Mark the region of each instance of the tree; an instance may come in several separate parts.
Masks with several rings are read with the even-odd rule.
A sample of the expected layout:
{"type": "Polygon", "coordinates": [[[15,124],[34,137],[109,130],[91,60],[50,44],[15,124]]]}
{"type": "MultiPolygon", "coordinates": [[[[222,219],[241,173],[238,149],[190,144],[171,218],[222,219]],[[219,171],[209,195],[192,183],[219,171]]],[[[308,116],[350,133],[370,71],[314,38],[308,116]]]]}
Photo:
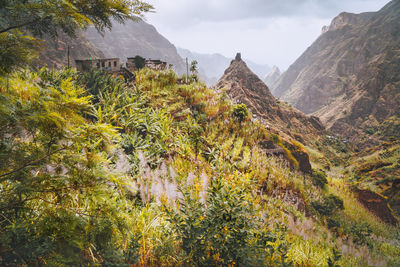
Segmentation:
{"type": "Polygon", "coordinates": [[[10,57],[16,52],[11,49],[5,49],[2,47],[12,48],[6,40],[12,39],[17,41],[16,46],[22,48],[32,51],[32,43],[27,41],[26,34],[22,34],[21,31],[27,32],[35,36],[41,36],[45,34],[55,37],[58,30],[65,32],[68,36],[74,37],[77,30],[93,25],[101,32],[106,28],[110,29],[112,25],[112,20],[122,23],[129,19],[137,19],[141,17],[143,13],[150,11],[154,8],[141,0],[43,0],[39,1],[35,0],[0,0],[0,38],[2,50],[0,52],[1,63],[0,70],[0,75],[11,72],[15,66],[20,66],[26,64],[28,57],[19,57],[20,61],[16,62],[7,62],[2,59],[10,57]]]}
{"type": "Polygon", "coordinates": [[[26,71],[22,73],[16,72],[10,78],[9,87],[6,91],[5,79],[0,76],[0,243],[0,266],[91,266],[100,261],[106,266],[112,266],[107,262],[134,262],[136,243],[135,238],[127,229],[126,220],[120,217],[131,207],[122,201],[116,189],[120,183],[119,178],[110,171],[111,151],[118,148],[117,143],[119,136],[117,129],[108,124],[86,119],[87,114],[93,107],[84,89],[76,84],[73,71],[69,69],[61,72],[41,71],[37,74],[26,71]]]}
{"type": "Polygon", "coordinates": [[[192,60],[194,61],[191,61],[190,71],[192,75],[191,74],[191,78],[195,81],[199,80],[198,79],[198,62],[196,60],[192,60]]]}
{"type": "Polygon", "coordinates": [[[26,63],[30,61],[37,56],[36,49],[39,45],[38,40],[29,36],[25,35],[18,31],[14,31],[14,34],[6,33],[0,34],[0,76],[7,74],[13,71],[16,67],[22,66],[26,63]]]}

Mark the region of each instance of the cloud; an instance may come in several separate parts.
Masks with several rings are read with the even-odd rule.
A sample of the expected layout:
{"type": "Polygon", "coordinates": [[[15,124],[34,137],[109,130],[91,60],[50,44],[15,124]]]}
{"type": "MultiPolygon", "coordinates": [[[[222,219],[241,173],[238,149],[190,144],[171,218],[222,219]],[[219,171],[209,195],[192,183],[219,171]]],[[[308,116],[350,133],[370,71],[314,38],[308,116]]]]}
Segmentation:
{"type": "Polygon", "coordinates": [[[255,62],[278,66],[285,69],[298,58],[313,41],[320,35],[322,26],[328,25],[335,16],[344,11],[356,13],[379,10],[390,0],[148,0],[156,7],[156,13],[149,15],[147,20],[153,25],[168,39],[177,46],[197,52],[208,53],[219,53],[232,58],[237,51],[241,51],[244,57],[248,58],[255,62]]]}
{"type": "Polygon", "coordinates": [[[364,8],[375,8],[378,2],[381,6],[389,0],[152,0],[151,2],[156,6],[156,14],[176,27],[186,27],[197,23],[201,21],[217,22],[232,21],[260,18],[299,17],[330,18],[342,11],[351,11],[361,6],[364,8]]]}

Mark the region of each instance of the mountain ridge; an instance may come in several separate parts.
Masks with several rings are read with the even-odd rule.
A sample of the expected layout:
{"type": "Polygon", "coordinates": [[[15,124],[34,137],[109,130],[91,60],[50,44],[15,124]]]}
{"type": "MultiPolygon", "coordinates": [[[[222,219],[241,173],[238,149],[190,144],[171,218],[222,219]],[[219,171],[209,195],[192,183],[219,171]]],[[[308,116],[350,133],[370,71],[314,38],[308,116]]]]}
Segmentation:
{"type": "MultiPolygon", "coordinates": [[[[326,127],[362,146],[377,144],[382,137],[378,136],[369,136],[364,133],[367,129],[372,128],[378,131],[386,120],[393,116],[398,116],[400,112],[399,107],[395,105],[400,101],[399,78],[399,72],[397,68],[400,56],[400,1],[392,1],[379,11],[359,14],[342,13],[334,19],[329,27],[325,27],[320,37],[295,61],[273,86],[273,94],[292,104],[297,108],[308,114],[319,116],[326,127]]],[[[384,134],[383,138],[393,136],[384,134]]]]}

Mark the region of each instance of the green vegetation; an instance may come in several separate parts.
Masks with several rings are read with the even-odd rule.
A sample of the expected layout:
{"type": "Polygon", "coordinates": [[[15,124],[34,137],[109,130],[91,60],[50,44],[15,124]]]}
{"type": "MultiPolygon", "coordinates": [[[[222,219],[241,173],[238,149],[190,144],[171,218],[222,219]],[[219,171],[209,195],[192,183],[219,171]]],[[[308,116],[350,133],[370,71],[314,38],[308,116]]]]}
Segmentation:
{"type": "Polygon", "coordinates": [[[318,170],[314,169],[313,172],[312,176],[312,180],[314,185],[320,187],[320,188],[324,188],[324,186],[328,183],[327,176],[325,172],[321,170],[318,170]]]}
{"type": "MultiPolygon", "coordinates": [[[[326,173],[315,168],[311,176],[299,172],[299,162],[294,158],[295,152],[307,150],[329,169],[333,164],[340,168],[345,160],[341,156],[350,148],[339,139],[326,137],[316,141],[319,151],[294,141],[288,135],[268,130],[258,121],[252,121],[246,105],[234,105],[226,95],[210,89],[195,79],[181,85],[174,71],[155,71],[144,68],[136,73],[136,81],[131,84],[98,70],[81,73],[68,69],[52,71],[45,68],[35,71],[19,68],[31,54],[21,53],[23,44],[7,37],[28,38],[21,33],[6,31],[0,35],[13,50],[7,50],[15,61],[0,72],[0,266],[288,266],[354,266],[379,265],[398,266],[400,262],[399,251],[400,234],[398,228],[383,223],[358,202],[346,177],[334,178],[335,172],[326,173]],[[268,155],[263,144],[277,145],[282,158],[268,155]]],[[[345,172],[355,174],[359,183],[377,173],[395,173],[399,167],[399,146],[391,144],[383,149],[351,161],[345,172]]],[[[18,6],[22,1],[3,1],[0,5],[1,13],[10,5],[16,4],[14,17],[24,10],[42,23],[56,3],[75,10],[85,7],[86,1],[24,1],[45,10],[36,14],[36,9],[29,10],[30,5],[18,6]]],[[[93,3],[117,5],[115,11],[105,10],[103,20],[93,22],[105,27],[110,16],[128,16],[124,11],[128,2],[101,0],[93,3]]],[[[378,185],[390,191],[395,178],[388,178],[378,185]]],[[[74,16],[66,19],[73,31],[78,24],[74,16]]],[[[148,9],[138,1],[132,1],[140,12],[148,9]]],[[[82,12],[82,24],[89,23],[82,12]]],[[[37,30],[45,32],[52,30],[45,27],[37,30]]]]}
{"type": "MultiPolygon", "coordinates": [[[[235,107],[229,100],[197,82],[185,85],[176,84],[177,76],[171,71],[158,72],[144,69],[137,73],[136,85],[129,85],[100,71],[78,74],[72,70],[52,71],[44,69],[36,73],[28,71],[14,73],[9,79],[1,79],[1,180],[1,214],[0,251],[3,266],[13,263],[32,265],[48,264],[57,266],[86,264],[93,265],[133,264],[146,265],[250,265],[254,266],[296,264],[301,265],[335,264],[344,265],[363,262],[364,257],[382,260],[376,247],[385,247],[389,257],[396,257],[389,241],[373,241],[368,233],[382,235],[387,238],[385,227],[371,218],[367,228],[359,228],[346,201],[350,198],[332,190],[329,182],[324,193],[318,188],[327,178],[319,172],[305,180],[274,159],[266,156],[258,145],[260,141],[282,142],[279,136],[269,134],[261,124],[245,120],[239,125],[234,115],[235,107]],[[345,234],[352,237],[354,250],[359,250],[365,243],[371,247],[367,256],[356,257],[345,254],[340,258],[333,253],[345,234]],[[281,197],[288,192],[296,192],[295,200],[316,211],[316,220],[306,218],[303,212],[281,197]],[[335,238],[327,240],[315,236],[308,237],[320,241],[310,242],[296,228],[317,228],[320,236],[332,231],[335,238]],[[297,217],[296,223],[287,223],[284,214],[297,217]],[[317,194],[322,200],[313,201],[317,194]]],[[[360,210],[365,210],[354,201],[351,205],[360,210]]],[[[364,220],[372,215],[364,211],[364,220]]],[[[302,145],[294,143],[296,149],[302,145]]]]}
{"type": "Polygon", "coordinates": [[[242,123],[249,115],[249,113],[246,105],[244,104],[239,104],[234,106],[232,116],[240,123],[242,123]]]}
{"type": "Polygon", "coordinates": [[[343,207],[343,202],[341,199],[334,195],[329,195],[322,200],[324,201],[318,201],[312,202],[311,206],[319,213],[322,215],[330,216],[331,215],[337,210],[341,210],[345,207],[343,207]]]}

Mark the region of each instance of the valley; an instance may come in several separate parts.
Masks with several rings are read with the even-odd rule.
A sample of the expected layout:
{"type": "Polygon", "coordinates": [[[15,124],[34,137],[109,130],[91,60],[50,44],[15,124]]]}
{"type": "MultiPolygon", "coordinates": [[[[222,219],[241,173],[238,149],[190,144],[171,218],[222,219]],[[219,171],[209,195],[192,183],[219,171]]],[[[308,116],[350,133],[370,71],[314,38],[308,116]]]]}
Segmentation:
{"type": "Polygon", "coordinates": [[[400,260],[400,60],[400,0],[389,1],[380,11],[357,14],[342,12],[323,28],[320,37],[283,73],[273,62],[256,64],[239,51],[233,59],[217,53],[204,54],[177,47],[142,17],[154,8],[144,1],[130,2],[93,0],[94,10],[84,1],[59,1],[39,3],[7,0],[0,4],[0,40],[2,64],[0,69],[0,262],[2,266],[333,266],[400,266],[400,260]],[[36,18],[36,22],[26,21],[25,13],[36,18]],[[14,24],[24,25],[14,31],[14,24]]]}

